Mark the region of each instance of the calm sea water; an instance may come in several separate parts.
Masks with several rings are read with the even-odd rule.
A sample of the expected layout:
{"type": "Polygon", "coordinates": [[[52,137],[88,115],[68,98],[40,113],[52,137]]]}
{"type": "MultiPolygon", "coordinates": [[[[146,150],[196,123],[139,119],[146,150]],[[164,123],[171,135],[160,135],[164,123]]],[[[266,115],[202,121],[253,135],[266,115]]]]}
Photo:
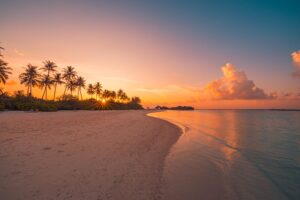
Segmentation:
{"type": "Polygon", "coordinates": [[[234,110],[226,110],[210,111],[167,111],[148,114],[151,116],[161,118],[176,124],[180,126],[184,132],[172,149],[166,160],[164,174],[165,187],[163,193],[165,199],[275,199],[300,199],[300,112],[290,111],[268,111],[234,110]]]}

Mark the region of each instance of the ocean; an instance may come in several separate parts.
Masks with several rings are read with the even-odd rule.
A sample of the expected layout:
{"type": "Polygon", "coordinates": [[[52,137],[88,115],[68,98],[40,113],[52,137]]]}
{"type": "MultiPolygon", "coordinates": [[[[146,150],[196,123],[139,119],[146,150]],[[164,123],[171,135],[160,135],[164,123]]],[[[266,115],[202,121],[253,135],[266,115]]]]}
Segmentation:
{"type": "Polygon", "coordinates": [[[163,199],[187,199],[191,200],[196,199],[272,199],[300,199],[300,112],[294,111],[242,110],[197,110],[193,111],[167,111],[150,113],[149,116],[160,118],[180,126],[183,132],[176,144],[175,143],[165,161],[163,177],[165,186],[162,192],[163,199]]]}

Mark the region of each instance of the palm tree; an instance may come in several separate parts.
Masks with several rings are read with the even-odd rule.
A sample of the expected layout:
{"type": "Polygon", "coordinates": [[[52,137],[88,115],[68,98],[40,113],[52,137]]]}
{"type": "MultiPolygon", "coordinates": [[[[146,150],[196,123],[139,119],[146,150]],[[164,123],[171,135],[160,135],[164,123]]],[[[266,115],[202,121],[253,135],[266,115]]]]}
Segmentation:
{"type": "Polygon", "coordinates": [[[44,64],[44,66],[39,69],[47,73],[44,75],[41,81],[40,86],[43,90],[44,87],[43,95],[42,96],[42,100],[44,97],[45,96],[47,100],[47,89],[51,90],[51,86],[54,82],[50,76],[50,73],[52,73],[56,71],[57,66],[54,62],[47,60],[43,62],[44,64]]]}
{"type": "Polygon", "coordinates": [[[52,78],[47,74],[43,75],[40,81],[39,85],[41,89],[44,89],[44,91],[42,95],[42,99],[44,99],[44,96],[46,100],[47,98],[47,89],[49,89],[50,90],[52,85],[53,85],[54,82],[52,78]]]}
{"type": "Polygon", "coordinates": [[[39,74],[37,70],[38,67],[30,64],[28,64],[25,69],[25,72],[20,74],[19,79],[21,84],[25,84],[26,87],[27,85],[27,96],[32,96],[32,88],[38,85],[40,81],[39,80],[40,75],[39,74]]]}
{"type": "Polygon", "coordinates": [[[125,92],[123,92],[120,98],[121,98],[122,101],[128,101],[129,99],[129,98],[125,92]]]}
{"type": "Polygon", "coordinates": [[[117,102],[119,102],[123,93],[123,90],[121,89],[120,88],[117,92],[117,96],[116,99],[117,97],[117,102]]]}
{"type": "Polygon", "coordinates": [[[82,96],[81,88],[82,89],[83,87],[84,89],[86,85],[86,81],[83,77],[79,76],[76,81],[76,84],[78,88],[78,100],[79,98],[79,93],[81,97],[81,101],[83,99],[82,96]]]}
{"type": "MultiPolygon", "coordinates": [[[[9,78],[9,74],[13,73],[11,72],[12,68],[8,67],[6,62],[1,59],[0,60],[0,85],[1,83],[5,84],[7,79],[9,78]]],[[[4,48],[0,46],[0,57],[4,56],[1,54],[1,50],[4,50],[4,48]]]]}
{"type": "Polygon", "coordinates": [[[96,96],[96,101],[98,96],[100,97],[102,90],[102,84],[101,86],[100,82],[98,82],[94,85],[94,89],[96,96]]]}
{"type": "Polygon", "coordinates": [[[73,96],[73,91],[75,91],[77,86],[77,84],[76,80],[73,79],[71,80],[66,83],[66,87],[68,91],[69,89],[71,93],[71,96],[73,96]]]}
{"type": "Polygon", "coordinates": [[[113,101],[115,101],[116,97],[117,96],[115,91],[110,91],[110,99],[113,101]]]}
{"type": "Polygon", "coordinates": [[[5,84],[7,79],[9,78],[9,74],[11,74],[11,72],[12,68],[8,67],[6,62],[4,62],[1,58],[0,60],[0,83],[1,83],[5,84]]]}
{"type": "Polygon", "coordinates": [[[109,90],[105,89],[102,94],[102,96],[106,101],[109,97],[110,99],[110,94],[111,94],[109,90]]]}
{"type": "Polygon", "coordinates": [[[91,100],[93,96],[93,94],[95,94],[94,86],[91,84],[89,84],[87,90],[87,92],[90,96],[91,94],[91,100]]]}
{"type": "Polygon", "coordinates": [[[119,89],[116,94],[113,90],[112,92],[113,92],[111,95],[112,99],[114,100],[116,98],[118,102],[123,101],[128,101],[129,99],[126,93],[121,89],[119,89]]]}
{"type": "Polygon", "coordinates": [[[60,85],[64,83],[63,79],[62,81],[62,77],[61,73],[56,73],[54,76],[53,80],[54,84],[54,93],[53,100],[55,100],[56,93],[57,85],[60,85]]]}
{"type": "Polygon", "coordinates": [[[39,69],[47,73],[48,76],[50,76],[50,73],[55,72],[56,72],[57,65],[53,62],[48,60],[47,60],[43,62],[44,64],[44,66],[39,69]]]}
{"type": "Polygon", "coordinates": [[[1,54],[1,50],[4,50],[4,48],[0,46],[0,57],[4,56],[1,54]]]}
{"type": "MultiPolygon", "coordinates": [[[[68,88],[70,89],[71,88],[67,86],[69,86],[73,84],[69,83],[74,80],[72,79],[75,79],[77,75],[77,72],[76,72],[74,67],[70,66],[68,66],[64,69],[63,70],[63,77],[66,81],[66,84],[63,96],[65,97],[65,94],[68,88]]],[[[72,88],[74,86],[71,87],[72,88]]]]}
{"type": "Polygon", "coordinates": [[[140,104],[141,103],[141,99],[138,97],[132,97],[131,100],[132,103],[136,104],[140,104]]]}

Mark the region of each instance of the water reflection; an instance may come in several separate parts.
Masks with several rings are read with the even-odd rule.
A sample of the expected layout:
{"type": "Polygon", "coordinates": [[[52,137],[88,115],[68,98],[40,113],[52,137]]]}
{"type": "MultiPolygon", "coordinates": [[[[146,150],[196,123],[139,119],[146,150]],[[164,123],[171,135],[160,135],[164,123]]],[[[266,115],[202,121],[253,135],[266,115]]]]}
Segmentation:
{"type": "Polygon", "coordinates": [[[300,179],[298,158],[300,156],[298,143],[299,143],[300,126],[297,120],[300,119],[300,113],[281,113],[262,111],[229,111],[169,111],[153,113],[148,115],[164,119],[181,126],[184,132],[178,141],[174,146],[166,160],[165,166],[164,177],[167,183],[164,194],[165,199],[277,199],[296,199],[300,195],[298,189],[300,185],[295,175],[300,179]],[[281,167],[291,167],[295,170],[287,171],[281,167]],[[280,143],[280,147],[276,146],[280,143]]]}

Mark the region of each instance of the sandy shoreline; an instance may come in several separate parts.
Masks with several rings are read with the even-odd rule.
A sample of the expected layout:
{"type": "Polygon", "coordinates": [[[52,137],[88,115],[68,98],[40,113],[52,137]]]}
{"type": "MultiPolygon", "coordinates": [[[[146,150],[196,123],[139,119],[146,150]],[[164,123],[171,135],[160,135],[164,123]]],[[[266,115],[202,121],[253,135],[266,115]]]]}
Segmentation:
{"type": "Polygon", "coordinates": [[[163,164],[165,158],[171,147],[177,140],[180,135],[180,129],[174,125],[164,121],[146,116],[147,111],[61,111],[63,112],[46,113],[0,112],[0,199],[115,199],[148,199],[159,199],[161,193],[163,164]]]}

